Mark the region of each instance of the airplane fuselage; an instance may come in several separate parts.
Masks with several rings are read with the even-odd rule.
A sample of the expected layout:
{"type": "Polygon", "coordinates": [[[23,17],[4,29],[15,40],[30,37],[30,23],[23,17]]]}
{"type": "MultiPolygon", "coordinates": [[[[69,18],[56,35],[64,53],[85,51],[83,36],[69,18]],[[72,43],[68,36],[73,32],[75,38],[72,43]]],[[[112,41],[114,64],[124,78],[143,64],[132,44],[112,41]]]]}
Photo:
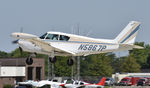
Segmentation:
{"type": "Polygon", "coordinates": [[[25,51],[35,53],[44,54],[51,55],[49,54],[53,51],[55,51],[55,55],[58,56],[69,56],[67,55],[71,56],[71,54],[62,52],[59,50],[60,49],[66,48],[64,49],[71,52],[72,52],[74,56],[83,56],[83,55],[85,56],[91,54],[91,53],[96,54],[100,53],[111,52],[117,50],[119,47],[119,45],[111,43],[99,43],[87,42],[71,41],[56,41],[50,40],[52,41],[46,40],[41,40],[46,42],[50,44],[49,45],[49,47],[46,49],[41,48],[39,44],[37,47],[37,45],[29,41],[28,41],[21,39],[20,39],[18,43],[21,48],[25,51]],[[52,48],[54,47],[51,47],[50,45],[57,46],[59,49],[55,49],[52,48]]]}

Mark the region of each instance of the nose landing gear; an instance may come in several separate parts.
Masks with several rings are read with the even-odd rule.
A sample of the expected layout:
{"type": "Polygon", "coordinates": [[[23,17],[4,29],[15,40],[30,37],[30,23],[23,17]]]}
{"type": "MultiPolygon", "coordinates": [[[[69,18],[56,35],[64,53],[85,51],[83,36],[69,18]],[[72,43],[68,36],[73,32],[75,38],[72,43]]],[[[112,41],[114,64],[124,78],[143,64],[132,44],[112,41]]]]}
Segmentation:
{"type": "Polygon", "coordinates": [[[31,58],[36,56],[36,53],[32,53],[28,56],[30,57],[27,57],[26,62],[27,65],[32,65],[33,63],[33,59],[31,58]]]}
{"type": "Polygon", "coordinates": [[[67,65],[70,66],[72,66],[74,64],[74,60],[71,58],[70,57],[67,61],[67,65]]]}
{"type": "Polygon", "coordinates": [[[55,63],[57,60],[57,58],[55,57],[49,57],[49,61],[52,63],[55,63]]]}
{"type": "Polygon", "coordinates": [[[28,65],[32,65],[33,63],[33,59],[30,57],[29,56],[26,60],[26,64],[28,65]]]}

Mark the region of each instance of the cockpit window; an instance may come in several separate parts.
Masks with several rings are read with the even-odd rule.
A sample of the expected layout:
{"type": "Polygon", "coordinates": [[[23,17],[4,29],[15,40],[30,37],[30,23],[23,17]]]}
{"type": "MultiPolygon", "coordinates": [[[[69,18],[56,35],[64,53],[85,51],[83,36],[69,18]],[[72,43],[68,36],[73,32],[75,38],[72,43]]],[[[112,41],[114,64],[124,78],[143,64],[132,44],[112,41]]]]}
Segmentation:
{"type": "Polygon", "coordinates": [[[69,40],[69,37],[68,36],[60,35],[60,40],[67,41],[69,40]]]}
{"type": "Polygon", "coordinates": [[[48,34],[48,37],[47,35],[46,39],[57,40],[58,40],[59,36],[56,34],[48,34]]]}
{"type": "Polygon", "coordinates": [[[56,40],[67,41],[71,38],[69,37],[64,35],[52,34],[46,33],[39,38],[41,39],[45,39],[56,40]]]}
{"type": "Polygon", "coordinates": [[[45,34],[40,37],[40,39],[45,39],[45,38],[47,34],[46,32],[45,34]]]}

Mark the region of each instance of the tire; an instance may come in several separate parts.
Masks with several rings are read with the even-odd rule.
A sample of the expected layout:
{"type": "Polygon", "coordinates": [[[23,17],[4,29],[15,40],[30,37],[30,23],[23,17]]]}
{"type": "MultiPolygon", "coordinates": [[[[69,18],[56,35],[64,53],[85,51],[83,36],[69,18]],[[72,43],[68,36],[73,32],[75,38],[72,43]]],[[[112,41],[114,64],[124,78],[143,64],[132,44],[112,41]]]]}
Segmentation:
{"type": "Polygon", "coordinates": [[[54,63],[58,60],[57,59],[56,57],[51,58],[53,57],[49,57],[49,62],[54,63]]]}
{"type": "Polygon", "coordinates": [[[70,66],[72,66],[74,63],[73,59],[68,59],[67,61],[67,65],[70,66]]]}
{"type": "Polygon", "coordinates": [[[26,64],[28,65],[32,65],[33,63],[33,59],[29,57],[26,59],[26,64]]]}

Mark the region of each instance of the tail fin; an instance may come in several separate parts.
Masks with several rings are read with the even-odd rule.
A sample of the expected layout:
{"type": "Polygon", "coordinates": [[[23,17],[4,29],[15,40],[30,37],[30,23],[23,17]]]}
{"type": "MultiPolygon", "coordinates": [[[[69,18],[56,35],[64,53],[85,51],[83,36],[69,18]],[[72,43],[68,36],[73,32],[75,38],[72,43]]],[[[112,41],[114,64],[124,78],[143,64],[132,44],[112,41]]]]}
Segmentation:
{"type": "Polygon", "coordinates": [[[104,86],[105,84],[106,77],[103,77],[99,83],[95,85],[99,85],[104,86]]]}
{"type": "Polygon", "coordinates": [[[140,24],[140,22],[135,21],[131,21],[123,30],[114,40],[118,43],[125,44],[134,44],[136,36],[138,32],[140,24]]]}

